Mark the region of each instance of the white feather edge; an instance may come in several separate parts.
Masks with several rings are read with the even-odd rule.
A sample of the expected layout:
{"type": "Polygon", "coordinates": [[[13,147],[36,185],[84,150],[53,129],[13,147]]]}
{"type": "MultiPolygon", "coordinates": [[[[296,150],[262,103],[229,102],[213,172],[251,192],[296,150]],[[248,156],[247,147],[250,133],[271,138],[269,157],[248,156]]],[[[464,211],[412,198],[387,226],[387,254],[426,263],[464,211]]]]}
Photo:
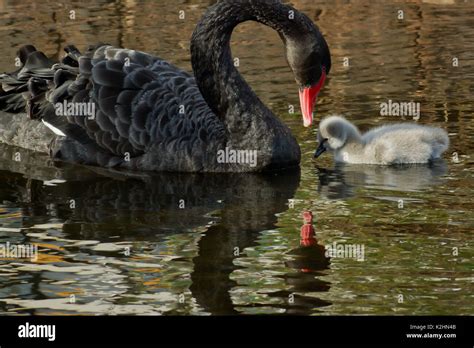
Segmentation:
{"type": "Polygon", "coordinates": [[[43,120],[42,119],[42,123],[55,133],[57,135],[65,137],[66,135],[66,134],[56,127],[55,127],[49,123],[43,120]]]}

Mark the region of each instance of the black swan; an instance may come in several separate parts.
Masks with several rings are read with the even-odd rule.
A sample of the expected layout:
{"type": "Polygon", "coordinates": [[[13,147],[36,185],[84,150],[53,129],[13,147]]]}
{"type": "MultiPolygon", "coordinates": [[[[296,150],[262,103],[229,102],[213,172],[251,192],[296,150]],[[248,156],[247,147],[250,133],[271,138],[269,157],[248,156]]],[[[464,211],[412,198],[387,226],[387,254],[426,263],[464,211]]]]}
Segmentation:
{"type": "Polygon", "coordinates": [[[305,126],[311,125],[313,105],[331,66],[329,49],[321,33],[309,18],[292,7],[275,0],[223,0],[210,7],[198,24],[191,38],[191,54],[194,77],[161,59],[142,52],[102,44],[90,47],[83,56],[73,45],[65,47],[66,56],[57,64],[30,45],[24,46],[18,52],[23,66],[15,72],[1,75],[0,110],[7,111],[0,118],[0,140],[9,144],[49,153],[54,159],[83,164],[143,171],[208,172],[238,172],[261,171],[297,166],[300,161],[300,147],[289,129],[258,98],[234,66],[230,48],[230,40],[233,29],[241,22],[252,20],[269,26],[278,32],[285,46],[287,60],[300,89],[301,107],[305,126]]]}

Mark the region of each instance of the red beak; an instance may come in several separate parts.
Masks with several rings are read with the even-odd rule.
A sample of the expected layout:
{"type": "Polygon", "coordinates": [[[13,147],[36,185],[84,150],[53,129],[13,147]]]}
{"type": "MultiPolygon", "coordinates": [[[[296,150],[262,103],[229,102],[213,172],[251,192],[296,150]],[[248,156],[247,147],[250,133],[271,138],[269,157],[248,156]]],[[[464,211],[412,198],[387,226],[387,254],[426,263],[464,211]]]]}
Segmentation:
{"type": "Polygon", "coordinates": [[[303,88],[299,90],[300,103],[303,119],[304,126],[307,127],[311,126],[313,121],[313,107],[316,102],[317,97],[323,85],[326,78],[326,73],[324,68],[323,68],[321,77],[318,83],[312,86],[303,88]]]}

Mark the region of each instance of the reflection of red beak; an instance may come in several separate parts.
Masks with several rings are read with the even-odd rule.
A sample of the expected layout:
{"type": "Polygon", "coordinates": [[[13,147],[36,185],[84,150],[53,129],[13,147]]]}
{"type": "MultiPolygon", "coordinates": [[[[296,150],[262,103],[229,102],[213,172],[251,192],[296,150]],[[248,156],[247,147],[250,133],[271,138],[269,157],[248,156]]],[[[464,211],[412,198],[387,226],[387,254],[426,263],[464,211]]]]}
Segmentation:
{"type": "Polygon", "coordinates": [[[315,237],[315,232],[314,227],[310,224],[306,224],[301,227],[300,238],[300,245],[304,247],[309,247],[317,244],[317,241],[315,237]]]}
{"type": "Polygon", "coordinates": [[[313,107],[316,102],[317,97],[324,83],[326,76],[325,68],[323,67],[321,77],[318,83],[312,86],[300,89],[299,93],[300,101],[300,105],[303,117],[303,122],[305,127],[311,126],[313,121],[313,107]]]}
{"type": "Polygon", "coordinates": [[[301,237],[300,241],[300,245],[304,247],[307,247],[312,246],[317,244],[317,242],[315,238],[315,230],[312,223],[313,223],[313,215],[311,211],[304,211],[303,214],[304,225],[301,227],[300,236],[301,237]]]}
{"type": "Polygon", "coordinates": [[[303,219],[305,224],[308,224],[313,222],[313,215],[311,211],[304,211],[303,214],[303,219]]]}

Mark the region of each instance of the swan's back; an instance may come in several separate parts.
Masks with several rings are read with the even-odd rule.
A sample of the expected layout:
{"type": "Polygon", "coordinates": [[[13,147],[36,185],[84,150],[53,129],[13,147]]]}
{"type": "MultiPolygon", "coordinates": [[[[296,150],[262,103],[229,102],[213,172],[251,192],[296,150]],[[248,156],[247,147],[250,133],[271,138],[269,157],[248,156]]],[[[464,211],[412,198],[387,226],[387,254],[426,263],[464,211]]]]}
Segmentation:
{"type": "Polygon", "coordinates": [[[386,125],[375,128],[365,133],[362,137],[365,147],[365,152],[368,156],[372,156],[379,162],[388,164],[393,163],[425,163],[429,161],[440,157],[442,153],[448,149],[449,145],[449,138],[447,133],[442,129],[434,127],[422,125],[406,123],[386,125]]]}
{"type": "Polygon", "coordinates": [[[67,136],[55,138],[51,150],[57,158],[74,162],[103,166],[115,166],[120,165],[135,169],[152,170],[175,170],[198,171],[204,163],[197,153],[206,154],[207,144],[212,143],[214,139],[225,140],[225,128],[204,100],[192,76],[157,57],[136,51],[101,45],[90,48],[84,56],[73,45],[66,48],[67,56],[59,63],[55,65],[31,46],[23,53],[24,67],[15,73],[1,75],[4,88],[0,93],[0,107],[10,112],[20,112],[26,109],[30,119],[42,120],[67,136]],[[56,115],[55,104],[64,103],[93,103],[95,107],[95,119],[74,114],[66,117],[56,115]],[[19,92],[27,94],[26,102],[20,98],[19,92]]]}

